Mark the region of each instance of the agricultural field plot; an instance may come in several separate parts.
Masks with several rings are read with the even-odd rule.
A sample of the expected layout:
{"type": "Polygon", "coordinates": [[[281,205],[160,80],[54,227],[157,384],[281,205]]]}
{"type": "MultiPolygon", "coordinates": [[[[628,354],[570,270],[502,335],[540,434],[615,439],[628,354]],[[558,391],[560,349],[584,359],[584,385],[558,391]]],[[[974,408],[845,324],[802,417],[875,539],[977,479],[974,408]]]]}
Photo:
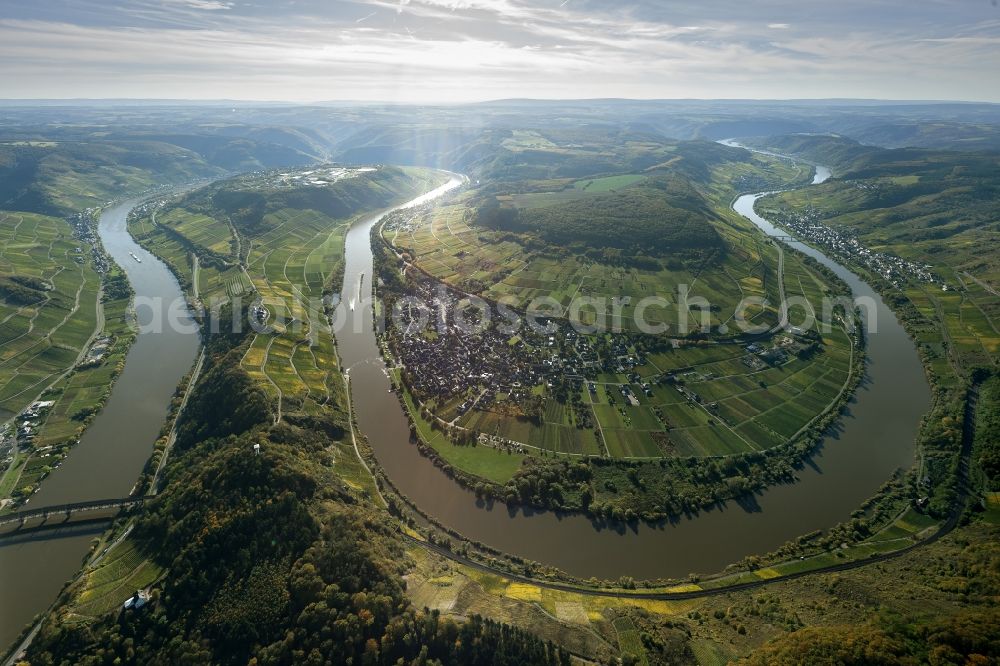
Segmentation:
{"type": "MultiPolygon", "coordinates": [[[[259,247],[270,241],[287,248],[278,254],[271,252],[259,253],[253,257],[255,271],[252,277],[237,265],[222,267],[213,262],[200,262],[197,273],[199,296],[207,302],[211,299],[256,299],[259,291],[264,303],[275,316],[297,331],[308,333],[309,318],[300,304],[301,285],[313,284],[308,291],[321,291],[328,269],[324,263],[332,253],[339,252],[341,235],[334,234],[317,245],[301,245],[299,250],[288,247],[288,243],[304,238],[309,242],[316,237],[315,231],[306,237],[286,236],[279,231],[260,241],[259,247]],[[292,256],[297,253],[315,257],[307,270],[305,257],[295,267],[292,256]],[[285,276],[286,263],[294,268],[285,276]]],[[[143,220],[135,220],[133,230],[143,243],[169,264],[187,288],[191,288],[194,275],[191,245],[199,250],[228,255],[234,242],[229,225],[207,216],[190,212],[183,208],[174,208],[157,217],[158,224],[142,236],[143,220]]],[[[323,384],[327,372],[316,367],[307,344],[301,353],[295,346],[297,339],[284,339],[269,348],[270,337],[258,337],[243,359],[243,366],[260,380],[262,386],[276,401],[281,393],[279,387],[283,383],[290,397],[315,395],[325,400],[328,392],[323,384]],[[271,375],[281,381],[272,383],[271,375]],[[297,363],[292,364],[293,354],[297,363]]],[[[309,219],[307,214],[295,220],[279,219],[276,225],[292,230],[300,220],[306,229],[309,219]]]]}
{"type": "MultiPolygon", "coordinates": [[[[182,237],[159,224],[154,225],[148,217],[129,217],[129,230],[140,245],[151,251],[167,264],[185,289],[191,289],[193,276],[193,255],[190,244],[182,237]]],[[[199,273],[199,293],[203,296],[218,289],[216,282],[218,271],[201,261],[199,273]]]]}
{"type": "MultiPolygon", "coordinates": [[[[333,336],[322,302],[324,295],[339,291],[343,267],[344,239],[349,226],[361,216],[440,184],[441,176],[424,170],[382,168],[365,171],[365,177],[349,178],[331,185],[279,187],[272,192],[268,183],[257,183],[252,190],[243,190],[249,182],[232,180],[236,197],[250,196],[261,202],[259,218],[233,220],[241,266],[210,273],[209,295],[224,294],[231,298],[252,296],[267,312],[268,333],[256,334],[240,363],[278,405],[279,419],[284,410],[316,414],[332,411],[346,420],[347,401],[333,336]],[[259,195],[272,196],[265,204],[259,195]]],[[[222,200],[234,194],[222,184],[222,200]]]]}
{"type": "Polygon", "coordinates": [[[271,228],[264,234],[246,238],[250,249],[246,269],[253,280],[264,279],[272,292],[302,300],[321,296],[343,255],[343,239],[349,221],[336,220],[316,211],[283,209],[264,218],[271,228]]]}
{"type": "MultiPolygon", "coordinates": [[[[743,375],[730,375],[702,381],[687,382],[684,387],[699,397],[691,402],[705,405],[703,410],[710,415],[710,421],[738,434],[743,446],[759,449],[788,440],[831,404],[836,399],[850,374],[850,341],[845,332],[834,330],[823,341],[822,352],[807,360],[795,359],[781,366],[743,375]]],[[[668,414],[678,415],[675,407],[668,414]]],[[[725,439],[732,441],[728,434],[722,433],[725,439]]],[[[680,429],[691,426],[681,425],[680,429]]]]}
{"type": "Polygon", "coordinates": [[[945,328],[949,352],[963,364],[971,365],[991,365],[1000,349],[1000,298],[985,291],[982,286],[966,277],[964,290],[945,292],[921,284],[908,291],[916,304],[928,304],[927,310],[936,313],[945,328]]]}
{"type": "MultiPolygon", "coordinates": [[[[827,315],[823,299],[834,293],[826,278],[794,251],[784,251],[782,278],[785,296],[793,300],[789,315],[796,332],[767,336],[760,349],[726,340],[725,331],[747,324],[768,329],[776,323],[781,290],[778,283],[779,252],[776,246],[736,221],[719,225],[727,250],[722,264],[642,269],[599,262],[583,255],[554,256],[531,251],[501,235],[467,224],[467,210],[459,202],[384,228],[383,237],[431,276],[453,286],[521,307],[533,298],[546,297],[564,305],[573,321],[619,325],[625,332],[636,318],[636,303],[648,296],[658,296],[663,304],[640,312],[647,324],[667,324],[665,336],[686,320],[687,330],[708,326],[724,336],[698,344],[682,341],[678,349],[657,348],[639,365],[623,360],[597,370],[597,390],[583,397],[594,417],[585,424],[573,409],[563,409],[543,383],[532,391],[544,398],[544,415],[537,420],[509,414],[509,408],[476,407],[460,412],[457,404],[474,399],[475,392],[432,407],[436,417],[465,429],[518,442],[530,456],[545,453],[641,458],[672,456],[721,456],[766,449],[787,442],[835,403],[849,377],[852,341],[843,331],[839,314],[819,321],[814,318],[827,315]],[[607,295],[632,301],[618,306],[616,312],[592,306],[576,307],[580,296],[596,300],[607,295]],[[756,303],[735,313],[717,305],[745,299],[756,303]]],[[[518,197],[564,196],[565,191],[511,195],[518,197]]]]}
{"type": "Polygon", "coordinates": [[[619,642],[619,646],[623,654],[631,656],[635,663],[648,666],[648,661],[645,648],[639,631],[631,620],[627,617],[621,617],[615,619],[612,624],[617,634],[619,642]]]}
{"type": "Polygon", "coordinates": [[[99,410],[110,393],[114,380],[122,368],[133,338],[127,313],[130,305],[130,297],[103,302],[104,326],[100,336],[109,338],[111,343],[100,362],[71,367],[67,375],[41,393],[41,399],[55,404],[43,411],[36,422],[32,446],[0,476],[0,497],[12,496],[16,499],[27,497],[38,488],[38,484],[58,465],[69,450],[79,439],[91,419],[99,410]]]}
{"type": "MultiPolygon", "coordinates": [[[[384,238],[399,251],[407,253],[418,268],[454,287],[523,309],[537,299],[554,299],[567,314],[587,325],[600,324],[636,331],[639,319],[651,326],[666,325],[671,332],[678,332],[682,325],[693,328],[704,323],[715,328],[730,321],[743,298],[765,298],[772,304],[777,302],[777,254],[772,245],[735,230],[724,230],[722,236],[728,246],[721,261],[687,266],[661,263],[658,268],[638,268],[598,262],[584,255],[556,256],[529,249],[508,235],[468,226],[466,207],[461,203],[440,207],[403,225],[382,231],[384,238]]],[[[745,308],[745,316],[755,324],[777,321],[774,306],[745,308]]],[[[529,197],[559,195],[563,193],[517,195],[529,197]]]]}
{"type": "Polygon", "coordinates": [[[94,332],[97,322],[97,299],[101,277],[93,270],[90,260],[91,247],[73,238],[72,228],[64,220],[35,214],[0,212],[0,406],[0,417],[9,418],[20,411],[50,382],[75,364],[94,332]]]}
{"type": "Polygon", "coordinates": [[[591,192],[602,192],[611,191],[643,181],[646,177],[639,174],[622,174],[624,175],[611,176],[600,178],[575,181],[573,184],[574,189],[591,192]]]}
{"type": "MultiPolygon", "coordinates": [[[[402,393],[406,407],[422,441],[433,447],[444,460],[461,469],[496,483],[504,483],[510,479],[521,466],[525,456],[519,453],[501,451],[485,446],[459,446],[451,442],[443,432],[426,419],[416,407],[412,395],[404,389],[402,393]]],[[[393,374],[395,382],[399,386],[399,370],[394,370],[393,374]]]]}
{"type": "Polygon", "coordinates": [[[719,456],[766,449],[788,441],[834,404],[851,375],[851,339],[841,328],[816,338],[816,350],[797,357],[793,350],[806,348],[789,334],[776,336],[774,349],[788,350],[780,361],[763,362],[743,344],[697,344],[652,354],[646,363],[622,374],[604,373],[594,382],[594,390],[581,389],[582,404],[574,408],[557,400],[543,385],[533,391],[544,397],[544,407],[539,424],[490,407],[473,406],[462,414],[456,406],[475,397],[471,394],[457,397],[446,404],[429,404],[436,417],[464,429],[519,442],[530,456],[545,452],[577,456],[602,455],[625,458],[653,458],[675,456],[719,456]],[[579,415],[580,408],[592,411],[593,423],[585,426],[579,415]],[[630,377],[636,374],[641,375],[641,386],[630,377]]]}
{"type": "Polygon", "coordinates": [[[225,285],[225,292],[230,298],[234,298],[253,293],[253,283],[240,268],[234,268],[219,274],[218,280],[225,285]]]}
{"type": "Polygon", "coordinates": [[[256,335],[241,361],[241,366],[265,391],[272,400],[276,403],[281,400],[281,394],[279,389],[264,369],[268,361],[270,345],[275,337],[271,335],[256,335]]]}
{"type": "MultiPolygon", "coordinates": [[[[269,323],[275,328],[275,335],[258,335],[243,361],[243,365],[262,381],[270,393],[293,399],[308,409],[317,409],[339,391],[340,376],[335,367],[335,354],[332,336],[318,302],[331,283],[343,256],[343,239],[350,220],[337,220],[312,210],[298,211],[283,209],[266,219],[270,228],[263,235],[242,239],[249,247],[247,274],[254,290],[270,313],[269,323]]],[[[248,292],[247,279],[232,275],[225,284],[229,294],[248,292]]]]}
{"type": "Polygon", "coordinates": [[[551,191],[519,193],[515,194],[498,196],[497,200],[504,204],[509,204],[520,209],[537,209],[586,199],[605,190],[594,189],[593,191],[583,187],[575,187],[571,185],[563,189],[551,191]]]}
{"type": "MultiPolygon", "coordinates": [[[[187,289],[192,289],[195,272],[194,255],[199,255],[197,274],[198,296],[205,302],[235,299],[254,299],[259,288],[264,289],[273,306],[290,316],[289,304],[294,296],[290,291],[270,287],[264,279],[256,280],[247,275],[237,262],[235,250],[241,241],[232,235],[232,229],[228,223],[221,221],[222,215],[212,217],[190,211],[183,207],[175,207],[157,214],[155,226],[144,234],[143,229],[150,225],[149,217],[135,219],[131,223],[133,232],[141,242],[168,263],[187,289]]],[[[255,254],[251,261],[262,263],[273,275],[281,272],[291,250],[269,251],[265,249],[255,254]]],[[[280,241],[286,238],[278,228],[272,234],[259,238],[244,239],[243,252],[259,243],[257,249],[276,239],[280,241]]],[[[316,246],[314,270],[319,274],[328,269],[323,262],[330,256],[316,246]]],[[[275,223],[279,228],[290,221],[293,230],[299,222],[299,218],[290,220],[280,215],[275,223]]],[[[335,238],[321,243],[323,247],[339,247],[335,238]]],[[[299,211],[303,222],[313,211],[299,211]]],[[[305,278],[300,264],[298,279],[305,278]]]]}
{"type": "Polygon", "coordinates": [[[70,611],[72,615],[87,618],[98,618],[118,608],[138,590],[147,588],[162,575],[163,570],[137,548],[136,544],[129,538],[111,548],[94,568],[89,570],[82,578],[81,585],[73,599],[70,611]]]}
{"type": "Polygon", "coordinates": [[[473,408],[463,413],[457,406],[467,399],[474,401],[476,396],[464,396],[448,401],[443,404],[433,403],[427,406],[441,422],[453,423],[460,428],[518,442],[531,449],[535,455],[545,452],[579,455],[602,455],[603,447],[596,433],[582,421],[578,412],[569,405],[553,400],[548,400],[538,423],[532,423],[524,418],[494,410],[473,408]]]}
{"type": "Polygon", "coordinates": [[[186,239],[196,247],[222,257],[228,257],[232,256],[235,240],[232,234],[230,226],[224,221],[202,214],[189,211],[185,209],[175,208],[156,216],[157,223],[169,228],[186,239]]]}
{"type": "Polygon", "coordinates": [[[515,152],[529,150],[542,150],[559,151],[559,146],[535,131],[516,129],[511,132],[511,136],[503,141],[501,145],[507,149],[515,152]]]}

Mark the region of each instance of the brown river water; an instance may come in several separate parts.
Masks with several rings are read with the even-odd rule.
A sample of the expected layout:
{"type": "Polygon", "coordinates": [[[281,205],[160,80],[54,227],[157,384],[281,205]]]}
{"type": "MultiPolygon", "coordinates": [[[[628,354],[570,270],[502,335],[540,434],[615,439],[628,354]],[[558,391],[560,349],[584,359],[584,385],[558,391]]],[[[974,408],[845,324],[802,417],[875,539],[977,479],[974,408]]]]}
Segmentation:
{"type": "MultiPolygon", "coordinates": [[[[187,324],[187,333],[166,325],[159,330],[141,331],[127,356],[126,363],[103,410],[95,418],[59,468],[55,469],[31,498],[25,509],[68,503],[128,496],[139,476],[168,413],[169,403],[179,381],[192,368],[201,340],[184,307],[177,321],[187,324]]],[[[77,573],[91,541],[104,530],[103,526],[71,526],[14,537],[0,534],[0,646],[7,646],[36,614],[48,608],[64,584],[77,573]]],[[[105,209],[99,223],[99,233],[107,251],[125,271],[137,297],[137,314],[141,323],[152,322],[153,310],[141,304],[146,299],[160,299],[159,315],[166,321],[166,311],[170,304],[185,303],[178,282],[163,262],[138,245],[126,230],[126,216],[139,200],[131,199],[105,209]],[[129,253],[134,252],[142,261],[137,263],[129,253]]]]}
{"type": "MultiPolygon", "coordinates": [[[[409,443],[409,425],[390,384],[372,329],[373,309],[360,306],[346,313],[348,323],[336,334],[341,359],[351,378],[353,404],[360,427],[390,479],[416,506],[448,527],[495,548],[563,569],[580,577],[616,578],[624,574],[640,579],[714,572],[750,554],[767,552],[804,533],[831,526],[846,518],[896,470],[914,462],[914,440],[920,418],[930,404],[930,392],[914,346],[882,299],[857,276],[810,247],[795,245],[831,268],[859,295],[875,301],[878,331],[869,335],[867,376],[846,413],[798,475],[798,482],[771,488],[749,499],[670,523],[607,526],[581,516],[485,504],[451,480],[409,443]]],[[[168,329],[139,335],[106,406],[62,466],[49,477],[28,507],[128,495],[165,419],[171,394],[198,354],[199,335],[168,329]]],[[[32,617],[50,606],[62,585],[74,575],[99,528],[67,527],[57,531],[14,537],[0,535],[0,645],[8,645],[32,617]]],[[[179,286],[165,265],[136,244],[125,230],[125,215],[136,202],[132,199],[105,210],[99,228],[106,247],[127,273],[138,297],[162,297],[166,304],[182,297],[179,286]],[[128,254],[134,251],[143,261],[136,263],[128,254]]],[[[369,291],[373,272],[369,230],[382,219],[381,213],[355,224],[347,235],[343,303],[352,300],[364,285],[369,291]]],[[[733,207],[771,235],[776,230],[751,211],[755,195],[745,195],[733,207]]],[[[429,200],[462,183],[459,177],[419,201],[429,200]]],[[[817,182],[830,172],[818,170],[817,182]]]]}
{"type": "MultiPolygon", "coordinates": [[[[748,500],[662,524],[604,525],[580,515],[508,507],[500,502],[487,506],[471,492],[463,489],[409,444],[408,421],[391,386],[372,331],[373,315],[371,307],[359,307],[347,314],[349,320],[337,337],[342,362],[350,372],[354,408],[361,431],[367,436],[379,462],[398,489],[427,514],[469,538],[509,553],[558,567],[577,576],[615,579],[624,574],[640,579],[716,572],[748,555],[767,552],[800,535],[842,522],[899,468],[907,468],[914,463],[914,441],[920,418],[930,405],[930,393],[916,350],[901,325],[875,292],[850,271],[811,248],[796,243],[801,250],[824,263],[846,281],[857,296],[867,296],[875,301],[878,331],[869,336],[867,376],[846,413],[798,475],[798,482],[770,488],[748,500]]],[[[375,216],[354,226],[347,235],[344,299],[359,293],[359,277],[373,275],[369,232],[382,216],[375,216]]],[[[734,202],[734,208],[772,236],[776,229],[753,213],[753,200],[761,195],[745,195],[734,202]]],[[[817,183],[830,174],[824,168],[817,173],[817,183]]]]}

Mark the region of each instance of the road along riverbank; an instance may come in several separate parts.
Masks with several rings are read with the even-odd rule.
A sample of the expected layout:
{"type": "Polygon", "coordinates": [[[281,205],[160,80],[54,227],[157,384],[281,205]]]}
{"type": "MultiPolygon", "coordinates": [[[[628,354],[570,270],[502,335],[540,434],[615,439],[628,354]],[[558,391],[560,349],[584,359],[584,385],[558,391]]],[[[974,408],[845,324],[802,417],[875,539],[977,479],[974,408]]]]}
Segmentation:
{"type": "MultiPolygon", "coordinates": [[[[655,524],[601,525],[583,516],[487,504],[456,483],[409,443],[409,424],[390,383],[373,331],[373,314],[370,306],[353,309],[337,335],[339,356],[351,377],[352,402],[357,422],[387,477],[415,506],[447,528],[497,550],[559,568],[578,577],[612,579],[625,575],[643,579],[686,576],[690,572],[715,572],[748,555],[769,552],[797,536],[843,522],[897,470],[912,465],[918,422],[930,403],[930,391],[914,345],[883,300],[855,274],[811,248],[801,248],[843,278],[855,295],[870,298],[879,326],[866,343],[869,360],[863,384],[838,424],[798,473],[798,482],[773,487],[755,496],[753,502],[706,511],[693,518],[655,524]]],[[[342,298],[348,300],[360,292],[363,276],[373,274],[370,230],[383,219],[381,213],[354,225],[346,237],[346,264],[342,298]]],[[[769,235],[787,235],[753,213],[752,202],[766,192],[739,197],[733,206],[769,235]]],[[[821,182],[830,172],[818,169],[814,182],[821,182]]]]}
{"type": "MultiPolygon", "coordinates": [[[[107,252],[124,270],[135,293],[139,325],[159,319],[164,325],[141,328],[103,410],[97,415],[60,467],[54,470],[24,509],[129,495],[148,459],[165,420],[178,383],[190,369],[198,353],[200,338],[177,280],[164,263],[133,240],[126,227],[127,214],[144,198],[130,198],[103,210],[97,230],[107,252]],[[181,326],[165,325],[172,316],[181,326]]],[[[48,608],[66,582],[77,573],[94,537],[104,528],[67,532],[63,530],[46,531],[27,539],[0,541],[0,645],[7,646],[34,616],[48,608]]]]}

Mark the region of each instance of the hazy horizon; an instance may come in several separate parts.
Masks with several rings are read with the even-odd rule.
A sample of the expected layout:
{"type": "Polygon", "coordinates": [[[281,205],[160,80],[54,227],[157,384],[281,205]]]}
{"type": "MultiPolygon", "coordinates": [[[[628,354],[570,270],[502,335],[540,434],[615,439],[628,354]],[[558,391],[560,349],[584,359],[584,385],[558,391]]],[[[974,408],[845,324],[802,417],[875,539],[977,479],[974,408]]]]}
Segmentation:
{"type": "Polygon", "coordinates": [[[335,0],[287,0],[265,4],[240,0],[127,0],[110,7],[94,0],[61,0],[45,3],[12,0],[0,8],[0,88],[7,99],[150,99],[308,103],[354,102],[455,104],[509,99],[774,100],[845,99],[1000,102],[1000,86],[990,84],[1000,69],[1000,13],[996,0],[914,4],[893,0],[816,5],[771,0],[750,6],[729,0],[705,7],[640,0],[612,4],[586,0],[335,0]]]}
{"type": "Polygon", "coordinates": [[[12,105],[23,102],[30,104],[44,103],[59,105],[77,103],[83,105],[100,105],[117,102],[140,105],[147,104],[165,105],[184,104],[205,106],[235,104],[245,105],[302,106],[398,105],[403,106],[464,106],[512,103],[545,103],[549,102],[580,103],[592,102],[681,103],[728,103],[737,104],[772,103],[809,105],[838,104],[864,106],[895,105],[945,105],[949,104],[970,105],[1000,105],[1000,101],[973,99],[943,98],[939,99],[825,97],[803,98],[748,98],[642,97],[532,97],[491,98],[457,101],[414,101],[379,99],[328,99],[304,100],[253,98],[207,98],[113,97],[38,97],[32,98],[0,96],[0,104],[12,105]]]}

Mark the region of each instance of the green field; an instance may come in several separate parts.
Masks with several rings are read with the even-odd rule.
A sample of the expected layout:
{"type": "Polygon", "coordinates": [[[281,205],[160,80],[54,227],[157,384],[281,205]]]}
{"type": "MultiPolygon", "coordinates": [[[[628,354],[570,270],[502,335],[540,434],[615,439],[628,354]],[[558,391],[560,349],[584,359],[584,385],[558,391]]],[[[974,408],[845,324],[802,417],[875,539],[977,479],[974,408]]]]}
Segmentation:
{"type": "Polygon", "coordinates": [[[50,383],[73,365],[95,331],[97,320],[97,296],[101,281],[90,261],[90,246],[76,240],[68,223],[60,219],[27,213],[0,212],[0,350],[0,419],[5,420],[22,410],[50,383]],[[11,281],[24,278],[36,279],[38,288],[15,291],[19,285],[11,281]]]}
{"type": "Polygon", "coordinates": [[[139,590],[147,587],[159,579],[163,572],[162,568],[138,549],[134,541],[127,539],[107,551],[97,565],[86,571],[68,612],[78,620],[91,620],[99,618],[120,608],[125,601],[139,590]]]}
{"type": "Polygon", "coordinates": [[[4,289],[0,305],[0,330],[3,336],[0,357],[0,418],[11,433],[15,423],[11,419],[38,398],[55,403],[31,423],[34,437],[30,444],[13,450],[0,471],[0,499],[27,497],[63,458],[103,402],[132,339],[125,319],[129,298],[99,301],[101,277],[93,268],[92,247],[74,238],[72,228],[66,220],[28,213],[0,212],[0,285],[4,289]],[[110,338],[110,345],[100,363],[77,366],[97,334],[110,338]]]}
{"type": "MultiPolygon", "coordinates": [[[[524,456],[520,454],[501,452],[487,446],[460,446],[453,444],[441,430],[434,428],[428,420],[423,417],[415,406],[413,396],[404,389],[403,393],[405,405],[422,441],[435,449],[442,459],[464,471],[494,482],[502,484],[512,478],[523,462],[524,456]]],[[[394,374],[398,385],[398,370],[394,374]]]]}
{"type": "MultiPolygon", "coordinates": [[[[542,387],[535,387],[546,399],[543,422],[536,425],[502,411],[472,409],[461,415],[456,409],[461,400],[431,405],[438,417],[473,432],[494,435],[523,444],[529,454],[606,455],[618,458],[654,458],[668,456],[722,456],[766,449],[790,441],[835,403],[850,378],[852,341],[837,324],[818,338],[818,353],[776,364],[754,363],[744,345],[726,343],[725,338],[696,344],[684,340],[676,348],[650,353],[647,363],[628,371],[600,373],[596,381],[600,389],[592,395],[583,390],[585,407],[561,405],[542,387]],[[619,388],[633,384],[632,372],[649,384],[650,395],[640,395],[638,406],[625,403],[619,388]],[[579,428],[580,411],[590,411],[597,428],[579,428]]],[[[580,309],[578,320],[585,322],[628,323],[634,316],[634,304],[646,295],[667,298],[669,307],[652,307],[643,314],[648,323],[667,324],[669,337],[685,308],[680,291],[683,285],[692,304],[697,297],[723,306],[691,314],[690,325],[695,327],[703,315],[713,328],[731,325],[736,302],[749,297],[766,297],[771,304],[778,301],[776,248],[751,230],[720,223],[719,230],[727,248],[724,260],[690,269],[661,263],[658,270],[612,265],[579,254],[560,257],[526,248],[520,241],[470,223],[469,198],[383,228],[383,237],[434,279],[523,309],[532,298],[549,297],[567,306],[577,297],[631,296],[633,305],[621,307],[617,318],[605,311],[580,309]]],[[[787,297],[801,297],[818,313],[821,299],[832,291],[829,279],[793,252],[786,252],[782,279],[787,297]]],[[[773,324],[777,312],[770,306],[746,310],[746,318],[754,324],[773,324]]],[[[804,309],[798,305],[789,312],[793,325],[803,322],[804,309]]],[[[778,335],[767,344],[793,343],[791,336],[778,335]]],[[[514,197],[565,197],[564,191],[514,197]]]]}
{"type": "MultiPolygon", "coordinates": [[[[835,329],[822,339],[821,352],[807,359],[793,358],[778,366],[753,370],[742,362],[750,355],[740,345],[708,345],[685,347],[652,355],[649,359],[651,395],[647,397],[627,376],[606,375],[594,394],[582,390],[585,409],[592,409],[595,421],[601,426],[598,430],[576,428],[574,410],[548,395],[542,426],[497,412],[472,409],[458,418],[457,425],[475,432],[496,435],[527,445],[530,454],[546,452],[575,455],[608,455],[618,458],[653,458],[669,456],[718,456],[765,449],[789,441],[835,403],[850,376],[851,342],[843,330],[835,329]],[[630,405],[619,392],[622,386],[631,386],[640,404],[630,405]],[[674,384],[663,382],[663,378],[684,369],[674,384]],[[690,399],[692,392],[702,399],[690,399]]],[[[457,412],[435,405],[435,414],[446,422],[458,416],[457,412]]]]}
{"type": "MultiPolygon", "coordinates": [[[[727,227],[720,230],[727,248],[721,264],[694,263],[687,265],[661,263],[658,268],[621,267],[578,255],[563,258],[539,251],[531,251],[510,237],[471,226],[466,220],[465,205],[442,206],[404,226],[385,230],[385,237],[396,247],[409,253],[419,267],[432,276],[458,288],[524,309],[533,299],[555,299],[567,310],[577,296],[596,300],[595,306],[581,307],[575,315],[589,325],[597,319],[633,331],[637,304],[645,297],[664,299],[641,313],[649,325],[666,325],[676,332],[683,314],[702,299],[715,306],[704,314],[712,327],[728,322],[742,298],[760,297],[776,303],[776,255],[773,247],[755,237],[727,227]],[[632,299],[616,311],[611,305],[611,298],[632,299]]],[[[751,306],[746,314],[755,324],[776,321],[776,311],[751,306]]],[[[692,315],[688,325],[692,327],[701,322],[692,315]]]]}
{"type": "Polygon", "coordinates": [[[641,664],[647,666],[649,662],[642,642],[640,633],[632,621],[627,617],[621,617],[615,619],[612,624],[617,634],[620,648],[623,655],[630,655],[635,661],[634,663],[641,664]]]}
{"type": "Polygon", "coordinates": [[[0,476],[0,498],[11,496],[22,498],[29,496],[61,461],[83,433],[90,421],[98,412],[110,393],[113,382],[120,372],[133,339],[133,334],[128,313],[131,298],[102,301],[101,308],[104,324],[99,336],[110,339],[110,344],[101,362],[70,366],[40,395],[41,399],[55,403],[51,408],[43,412],[35,427],[35,436],[29,448],[16,454],[12,462],[0,476]]]}
{"type": "Polygon", "coordinates": [[[258,382],[280,410],[317,414],[332,411],[345,418],[346,399],[343,378],[337,364],[334,338],[318,300],[340,290],[345,232],[357,216],[402,201],[437,184],[442,177],[426,170],[384,169],[345,178],[325,187],[289,184],[276,175],[247,176],[211,185],[161,209],[152,217],[134,219],[131,223],[141,242],[167,261],[192,294],[197,257],[197,296],[206,305],[239,298],[244,308],[256,301],[268,310],[273,333],[255,335],[240,364],[258,382]],[[231,199],[260,201],[260,216],[251,220],[238,217],[237,211],[212,202],[231,199]]]}
{"type": "Polygon", "coordinates": [[[605,192],[628,186],[643,181],[645,176],[634,174],[622,174],[624,175],[610,176],[601,178],[582,180],[572,183],[575,189],[591,192],[605,192]]]}

